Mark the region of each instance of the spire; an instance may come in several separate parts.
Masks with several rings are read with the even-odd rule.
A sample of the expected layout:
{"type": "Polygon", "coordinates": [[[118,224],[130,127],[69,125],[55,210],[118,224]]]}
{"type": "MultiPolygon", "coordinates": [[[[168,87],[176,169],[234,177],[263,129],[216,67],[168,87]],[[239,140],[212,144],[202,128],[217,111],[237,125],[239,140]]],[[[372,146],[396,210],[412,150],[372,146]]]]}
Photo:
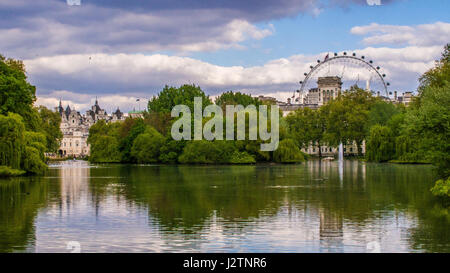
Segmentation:
{"type": "Polygon", "coordinates": [[[98,100],[96,95],[96,98],[95,105],[98,105],[98,100]]]}

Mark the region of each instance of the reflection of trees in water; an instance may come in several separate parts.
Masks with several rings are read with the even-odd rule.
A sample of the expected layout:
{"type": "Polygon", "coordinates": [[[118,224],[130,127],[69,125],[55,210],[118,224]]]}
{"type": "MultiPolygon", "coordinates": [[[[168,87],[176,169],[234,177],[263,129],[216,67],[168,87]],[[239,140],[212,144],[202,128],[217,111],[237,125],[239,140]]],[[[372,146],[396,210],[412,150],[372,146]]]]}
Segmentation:
{"type": "Polygon", "coordinates": [[[263,221],[278,214],[283,206],[289,211],[298,210],[319,219],[317,228],[325,246],[329,243],[333,243],[332,247],[341,247],[345,224],[350,222],[355,232],[363,233],[376,222],[380,223],[387,218],[394,219],[400,214],[409,216],[412,221],[417,220],[418,226],[410,229],[411,233],[410,239],[412,248],[421,246],[430,251],[442,242],[446,245],[450,244],[448,231],[449,221],[447,211],[438,206],[428,190],[432,181],[430,166],[417,166],[363,163],[356,161],[346,161],[344,168],[344,180],[340,181],[337,162],[312,161],[302,165],[213,166],[116,166],[106,169],[91,169],[92,175],[118,177],[106,180],[91,180],[90,188],[99,200],[110,194],[124,197],[137,205],[148,209],[150,217],[158,223],[162,232],[174,234],[180,233],[186,236],[197,236],[216,220],[222,223],[222,230],[238,231],[246,227],[246,222],[263,221]],[[430,232],[427,236],[419,232],[430,232]],[[118,184],[111,188],[111,183],[118,184]]]}
{"type": "MultiPolygon", "coordinates": [[[[163,230],[180,230],[186,233],[196,232],[204,228],[205,224],[214,213],[227,221],[247,221],[259,217],[261,213],[272,215],[276,214],[283,196],[282,192],[276,191],[267,191],[266,186],[272,181],[271,176],[275,177],[279,172],[274,173],[271,168],[255,166],[222,166],[218,167],[202,166],[129,166],[125,167],[118,167],[111,176],[127,177],[126,181],[118,179],[116,183],[125,183],[125,187],[116,187],[123,190],[128,199],[148,208],[150,215],[159,222],[163,230]]],[[[103,169],[94,169],[95,175],[102,175],[103,169]]],[[[97,184],[96,189],[101,191],[97,184]]]]}
{"type": "Polygon", "coordinates": [[[22,177],[20,178],[13,178],[0,181],[0,252],[4,252],[23,251],[33,247],[35,236],[35,231],[34,222],[39,208],[45,207],[47,200],[47,184],[40,178],[35,177],[33,178],[22,177]]]}

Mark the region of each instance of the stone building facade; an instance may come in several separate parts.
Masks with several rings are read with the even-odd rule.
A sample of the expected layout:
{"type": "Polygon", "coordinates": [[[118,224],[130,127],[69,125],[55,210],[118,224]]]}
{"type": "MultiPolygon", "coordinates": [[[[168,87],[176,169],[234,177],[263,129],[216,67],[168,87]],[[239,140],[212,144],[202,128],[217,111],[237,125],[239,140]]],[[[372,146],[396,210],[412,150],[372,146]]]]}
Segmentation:
{"type": "Polygon", "coordinates": [[[116,122],[124,120],[127,117],[118,109],[109,116],[106,111],[99,106],[97,98],[95,103],[84,115],[69,106],[64,109],[60,100],[59,106],[55,109],[61,115],[61,123],[60,128],[63,134],[63,138],[60,144],[60,147],[58,151],[58,156],[63,156],[84,157],[90,155],[90,147],[87,141],[89,133],[89,128],[99,120],[104,120],[107,122],[116,122]]]}

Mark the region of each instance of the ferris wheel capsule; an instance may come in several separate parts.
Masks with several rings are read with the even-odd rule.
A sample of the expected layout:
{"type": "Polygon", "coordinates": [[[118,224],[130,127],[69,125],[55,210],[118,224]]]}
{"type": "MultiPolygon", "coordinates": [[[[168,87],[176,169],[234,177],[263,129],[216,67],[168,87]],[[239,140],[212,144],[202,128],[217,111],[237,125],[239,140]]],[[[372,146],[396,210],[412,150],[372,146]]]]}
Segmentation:
{"type": "Polygon", "coordinates": [[[351,54],[355,57],[356,55],[356,53],[351,54]]]}

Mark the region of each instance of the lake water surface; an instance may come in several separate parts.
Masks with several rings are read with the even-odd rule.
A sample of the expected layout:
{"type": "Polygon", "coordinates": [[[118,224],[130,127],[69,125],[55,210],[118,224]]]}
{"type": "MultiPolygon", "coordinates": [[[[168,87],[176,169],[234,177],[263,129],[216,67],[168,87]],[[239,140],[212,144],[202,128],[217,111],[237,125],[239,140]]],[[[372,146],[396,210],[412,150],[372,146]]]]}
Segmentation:
{"type": "Polygon", "coordinates": [[[312,161],[297,165],[208,166],[122,165],[94,165],[81,161],[69,161],[51,166],[45,177],[25,177],[0,180],[0,252],[69,252],[68,245],[79,244],[81,252],[378,252],[450,252],[450,213],[448,209],[428,192],[434,181],[432,167],[424,165],[401,165],[365,163],[356,161],[345,161],[341,170],[337,162],[312,161]]]}

